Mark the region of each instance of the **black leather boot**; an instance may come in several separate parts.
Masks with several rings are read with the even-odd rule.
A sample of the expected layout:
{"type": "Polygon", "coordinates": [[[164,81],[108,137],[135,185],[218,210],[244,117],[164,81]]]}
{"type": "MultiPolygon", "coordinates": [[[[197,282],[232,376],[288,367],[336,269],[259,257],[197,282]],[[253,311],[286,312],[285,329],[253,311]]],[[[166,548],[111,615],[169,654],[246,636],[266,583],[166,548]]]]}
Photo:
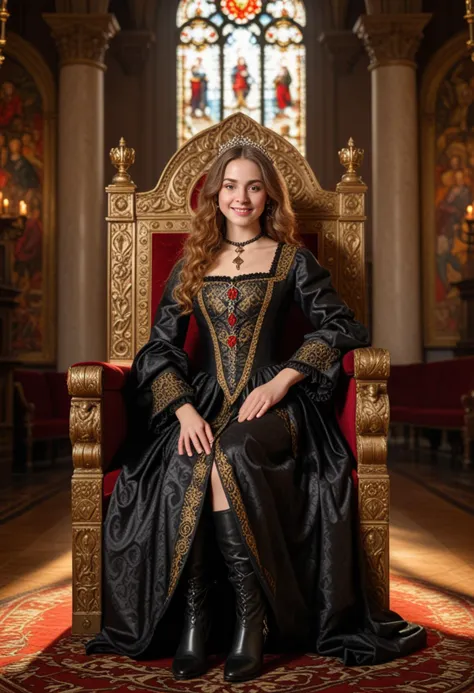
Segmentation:
{"type": "Polygon", "coordinates": [[[242,540],[231,509],[227,511],[213,512],[217,540],[220,550],[229,569],[229,578],[235,590],[236,606],[236,623],[232,646],[224,667],[224,680],[231,682],[243,682],[259,676],[262,670],[263,658],[265,607],[263,593],[258,578],[253,569],[246,546],[242,540]]]}
{"type": "Polygon", "coordinates": [[[176,679],[189,679],[201,676],[207,671],[206,645],[210,628],[210,620],[208,606],[209,578],[206,566],[206,545],[209,540],[208,532],[212,530],[209,520],[207,507],[203,511],[200,523],[196,532],[185,569],[187,582],[185,617],[180,642],[173,661],[172,670],[176,679]]]}

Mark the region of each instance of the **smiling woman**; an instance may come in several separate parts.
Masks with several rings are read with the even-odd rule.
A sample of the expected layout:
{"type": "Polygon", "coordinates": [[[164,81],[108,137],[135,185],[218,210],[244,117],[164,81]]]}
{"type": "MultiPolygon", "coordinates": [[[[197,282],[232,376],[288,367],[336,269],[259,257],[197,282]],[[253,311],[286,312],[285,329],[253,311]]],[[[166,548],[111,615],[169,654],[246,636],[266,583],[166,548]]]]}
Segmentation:
{"type": "Polygon", "coordinates": [[[208,669],[207,652],[230,649],[223,674],[226,681],[241,682],[261,674],[265,634],[276,650],[300,648],[342,658],[345,664],[374,664],[406,655],[425,644],[425,631],[392,612],[370,613],[358,565],[358,544],[352,479],[353,459],[329,402],[336,390],[343,354],[368,344],[367,331],[335,291],[328,273],[299,239],[286,185],[263,147],[241,136],[225,144],[209,169],[181,256],[173,268],[156,314],[149,341],[135,356],[130,375],[130,407],[137,425],[128,448],[122,453],[121,471],[113,491],[104,526],[104,612],[102,632],[87,645],[87,652],[116,652],[134,657],[158,656],[171,646],[177,647],[172,667],[176,679],[196,678],[208,669]],[[311,324],[300,346],[287,358],[278,353],[288,313],[296,302],[311,324]],[[198,323],[201,365],[194,371],[184,346],[191,313],[198,323]],[[225,564],[234,595],[220,575],[225,564]]]}

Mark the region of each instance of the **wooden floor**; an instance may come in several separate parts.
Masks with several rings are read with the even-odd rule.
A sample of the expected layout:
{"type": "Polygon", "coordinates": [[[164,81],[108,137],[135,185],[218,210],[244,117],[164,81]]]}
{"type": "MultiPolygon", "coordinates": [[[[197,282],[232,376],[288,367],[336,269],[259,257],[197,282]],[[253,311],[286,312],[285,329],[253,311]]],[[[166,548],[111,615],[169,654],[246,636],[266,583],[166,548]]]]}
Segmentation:
{"type": "MultiPolygon", "coordinates": [[[[474,597],[474,502],[471,506],[472,511],[457,504],[455,487],[451,498],[444,497],[418,479],[406,477],[405,468],[401,467],[392,471],[391,532],[391,568],[393,572],[418,579],[474,597]]],[[[11,520],[4,519],[0,525],[0,601],[39,587],[65,583],[71,580],[71,544],[69,483],[65,478],[61,491],[56,490],[54,496],[40,500],[37,494],[29,510],[25,510],[25,504],[19,509],[17,517],[13,511],[11,520]]]]}

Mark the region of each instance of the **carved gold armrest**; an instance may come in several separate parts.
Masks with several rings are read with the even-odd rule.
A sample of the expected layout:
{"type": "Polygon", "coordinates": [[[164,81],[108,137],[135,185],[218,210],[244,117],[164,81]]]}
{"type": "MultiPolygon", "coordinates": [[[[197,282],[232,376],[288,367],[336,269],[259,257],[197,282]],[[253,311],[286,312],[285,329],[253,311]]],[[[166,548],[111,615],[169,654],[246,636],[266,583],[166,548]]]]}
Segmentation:
{"type": "Polygon", "coordinates": [[[358,474],[359,483],[358,496],[362,554],[364,560],[368,594],[371,601],[381,607],[388,608],[389,604],[389,479],[387,471],[387,440],[389,424],[389,403],[387,391],[387,382],[390,372],[390,356],[387,350],[375,348],[365,348],[354,351],[354,376],[356,380],[356,426],[358,474]]]}
{"type": "Polygon", "coordinates": [[[101,613],[102,513],[103,450],[102,443],[103,367],[98,365],[72,366],[68,372],[68,390],[72,398],[70,412],[70,434],[74,469],[72,481],[73,583],[73,617],[72,630],[73,634],[94,634],[100,630],[101,613]]]}

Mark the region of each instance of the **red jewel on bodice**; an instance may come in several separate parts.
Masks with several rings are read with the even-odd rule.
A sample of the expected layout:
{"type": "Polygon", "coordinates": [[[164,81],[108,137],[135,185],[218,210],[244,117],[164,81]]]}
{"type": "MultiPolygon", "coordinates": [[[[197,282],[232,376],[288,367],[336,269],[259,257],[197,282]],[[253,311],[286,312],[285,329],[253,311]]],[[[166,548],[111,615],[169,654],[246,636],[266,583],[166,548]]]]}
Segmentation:
{"type": "Polygon", "coordinates": [[[236,299],[238,296],[238,290],[234,287],[230,287],[227,293],[229,299],[232,300],[236,300],[236,299]]]}
{"type": "Polygon", "coordinates": [[[236,314],[232,313],[228,316],[228,322],[232,327],[236,324],[237,320],[235,315],[236,314]]]}
{"type": "Polygon", "coordinates": [[[237,342],[237,337],[234,335],[232,335],[228,337],[227,342],[228,346],[232,348],[233,347],[235,346],[237,342]]]}

